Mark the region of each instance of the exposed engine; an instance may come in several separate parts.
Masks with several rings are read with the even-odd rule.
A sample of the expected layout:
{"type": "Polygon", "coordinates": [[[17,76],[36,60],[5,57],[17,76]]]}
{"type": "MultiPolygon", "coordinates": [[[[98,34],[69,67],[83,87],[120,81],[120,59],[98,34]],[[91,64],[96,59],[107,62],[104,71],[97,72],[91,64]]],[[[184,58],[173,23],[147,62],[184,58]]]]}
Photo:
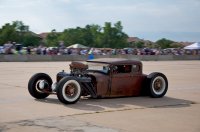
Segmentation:
{"type": "Polygon", "coordinates": [[[65,71],[63,69],[63,71],[58,73],[57,76],[57,82],[58,82],[64,77],[68,76],[83,77],[88,77],[88,76],[87,72],[88,74],[87,68],[88,70],[88,65],[86,65],[80,62],[71,62],[70,66],[69,64],[70,68],[70,73],[63,72],[65,71]]]}
{"type": "Polygon", "coordinates": [[[80,62],[70,62],[72,63],[68,66],[70,66],[71,74],[73,76],[82,77],[87,76],[88,71],[87,73],[88,65],[84,64],[80,62]]]}
{"type": "Polygon", "coordinates": [[[82,87],[85,87],[82,90],[82,95],[85,96],[89,95],[93,95],[94,98],[96,95],[96,90],[94,88],[94,84],[92,82],[92,77],[88,75],[88,65],[84,64],[80,62],[71,62],[70,66],[69,64],[71,72],[70,75],[73,76],[77,77],[81,83],[82,87]]]}
{"type": "Polygon", "coordinates": [[[56,84],[57,86],[57,82],[58,84],[62,78],[67,77],[75,77],[79,82],[80,84],[81,82],[82,90],[82,95],[85,96],[90,95],[94,97],[96,97],[96,81],[95,77],[92,76],[87,73],[89,73],[88,69],[88,65],[84,64],[80,62],[71,62],[70,67],[70,73],[66,73],[63,69],[63,71],[58,73],[56,77],[56,83],[52,85],[52,91],[56,91],[57,89],[56,84]]]}

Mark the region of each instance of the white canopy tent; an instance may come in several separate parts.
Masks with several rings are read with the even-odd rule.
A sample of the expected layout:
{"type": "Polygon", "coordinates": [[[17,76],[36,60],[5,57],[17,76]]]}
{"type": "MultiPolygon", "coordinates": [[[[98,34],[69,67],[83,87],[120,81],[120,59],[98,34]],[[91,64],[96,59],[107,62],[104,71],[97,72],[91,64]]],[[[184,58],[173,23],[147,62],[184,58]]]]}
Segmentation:
{"type": "Polygon", "coordinates": [[[68,48],[89,48],[89,47],[79,44],[74,44],[67,47],[68,48]]]}
{"type": "Polygon", "coordinates": [[[196,50],[200,49],[200,42],[195,42],[197,43],[194,43],[188,46],[184,47],[184,49],[189,50],[196,50]]]}

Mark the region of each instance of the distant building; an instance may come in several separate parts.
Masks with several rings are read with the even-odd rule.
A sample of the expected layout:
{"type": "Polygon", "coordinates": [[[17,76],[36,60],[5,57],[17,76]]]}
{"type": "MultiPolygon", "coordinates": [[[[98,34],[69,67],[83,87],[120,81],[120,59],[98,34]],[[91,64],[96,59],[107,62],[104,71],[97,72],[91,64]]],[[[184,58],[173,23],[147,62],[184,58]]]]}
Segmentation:
{"type": "Polygon", "coordinates": [[[38,34],[43,40],[47,38],[47,37],[50,32],[46,32],[38,34]]]}
{"type": "Polygon", "coordinates": [[[138,47],[135,45],[139,42],[142,42],[143,43],[145,47],[151,47],[152,43],[153,44],[155,43],[149,40],[139,39],[141,38],[135,37],[129,37],[127,40],[129,44],[130,47],[138,47]]]}

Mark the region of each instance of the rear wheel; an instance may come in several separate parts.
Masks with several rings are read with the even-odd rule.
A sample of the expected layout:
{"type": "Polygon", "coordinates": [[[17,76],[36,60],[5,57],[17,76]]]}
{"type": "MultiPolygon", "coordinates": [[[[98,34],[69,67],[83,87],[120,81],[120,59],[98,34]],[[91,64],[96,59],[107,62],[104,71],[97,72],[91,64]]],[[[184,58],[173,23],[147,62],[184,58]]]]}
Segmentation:
{"type": "Polygon", "coordinates": [[[36,73],[38,74],[34,74],[30,79],[28,83],[28,90],[31,95],[35,98],[40,99],[47,98],[45,97],[49,96],[49,94],[44,92],[44,90],[51,92],[50,91],[52,83],[52,80],[49,75],[48,75],[44,73],[36,73]]]}
{"type": "Polygon", "coordinates": [[[67,77],[63,78],[58,84],[57,87],[57,96],[60,101],[65,104],[71,104],[76,103],[79,99],[81,95],[81,88],[80,84],[77,79],[76,79],[72,77],[67,77]]]}
{"type": "Polygon", "coordinates": [[[151,97],[156,98],[163,97],[166,93],[168,89],[168,81],[165,75],[164,74],[155,72],[156,73],[151,73],[151,74],[147,76],[149,84],[149,93],[151,97]]]}

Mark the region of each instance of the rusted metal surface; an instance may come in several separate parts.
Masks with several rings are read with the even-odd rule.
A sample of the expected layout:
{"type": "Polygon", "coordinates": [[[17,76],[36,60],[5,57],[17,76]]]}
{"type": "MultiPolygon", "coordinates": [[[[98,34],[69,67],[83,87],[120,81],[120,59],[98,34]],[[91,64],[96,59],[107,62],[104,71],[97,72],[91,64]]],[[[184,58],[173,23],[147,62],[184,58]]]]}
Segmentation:
{"type": "Polygon", "coordinates": [[[99,73],[88,73],[92,76],[94,76],[95,80],[93,80],[94,85],[95,83],[95,88],[97,92],[97,96],[102,97],[110,97],[110,89],[109,91],[110,83],[110,77],[107,75],[99,73]]]}
{"type": "Polygon", "coordinates": [[[101,96],[102,97],[112,97],[131,96],[138,96],[142,93],[141,92],[143,85],[142,85],[146,77],[146,75],[142,73],[142,63],[139,61],[130,60],[124,59],[93,59],[95,60],[90,60],[86,62],[97,63],[102,63],[109,64],[110,66],[110,70],[111,70],[108,75],[106,75],[98,73],[89,73],[92,75],[96,78],[96,84],[97,94],[101,96]],[[116,66],[121,67],[120,70],[123,70],[123,73],[118,72],[114,71],[116,70],[115,68],[116,66]],[[124,69],[124,70],[122,69],[123,67],[124,69]],[[127,69],[128,67],[128,71],[127,69]]]}
{"type": "Polygon", "coordinates": [[[76,61],[72,62],[71,61],[70,68],[84,69],[88,69],[88,65],[86,65],[80,62],[74,62],[76,61]]]}
{"type": "Polygon", "coordinates": [[[112,76],[111,87],[111,95],[109,96],[113,97],[128,96],[139,96],[141,93],[142,88],[142,84],[145,78],[145,76],[143,75],[133,75],[129,74],[125,73],[127,74],[117,74],[112,76]]]}
{"type": "MultiPolygon", "coordinates": [[[[109,72],[106,74],[98,70],[90,70],[89,68],[88,73],[87,73],[89,77],[92,77],[92,83],[91,81],[93,87],[90,89],[94,89],[96,92],[96,97],[102,97],[102,98],[107,97],[111,97],[132,96],[139,96],[143,87],[144,80],[146,79],[146,75],[142,73],[142,63],[139,61],[123,59],[115,59],[103,58],[101,59],[97,59],[89,60],[86,62],[93,63],[100,63],[107,64],[109,67],[109,72]]],[[[78,69],[83,70],[83,69],[87,70],[89,66],[80,62],[71,62],[70,67],[71,71],[73,69],[78,69]]],[[[69,76],[71,75],[64,72],[61,72],[57,74],[57,82],[58,82],[64,77],[69,76]]],[[[87,95],[85,91],[83,89],[82,95],[83,93],[83,96],[87,95]]]]}
{"type": "Polygon", "coordinates": [[[102,59],[87,60],[87,65],[80,62],[71,62],[70,67],[70,73],[66,73],[64,70],[61,72],[57,73],[56,78],[56,82],[52,84],[52,80],[48,74],[42,73],[38,73],[32,76],[28,84],[28,88],[29,92],[34,98],[41,99],[45,98],[51,94],[56,93],[58,98],[62,103],[67,104],[71,104],[75,103],[79,100],[81,96],[88,96],[92,98],[122,97],[126,96],[130,96],[149,95],[154,98],[158,98],[163,97],[166,93],[168,89],[168,81],[166,77],[163,73],[158,72],[154,72],[148,75],[143,74],[142,70],[142,63],[139,61],[123,59],[117,59],[106,58],[102,59]],[[40,83],[34,83],[38,81],[40,83]],[[39,90],[36,88],[39,87],[39,90]]]}
{"type": "Polygon", "coordinates": [[[139,61],[134,60],[130,60],[121,58],[101,58],[99,59],[95,59],[89,60],[86,62],[100,63],[111,64],[115,65],[122,64],[143,64],[139,61]]]}
{"type": "MultiPolygon", "coordinates": [[[[118,59],[103,58],[105,59],[97,59],[89,60],[87,65],[80,62],[71,62],[70,67],[70,73],[66,73],[64,70],[58,73],[56,77],[56,82],[52,84],[51,78],[47,74],[43,73],[38,73],[33,76],[29,81],[28,89],[30,94],[34,97],[39,99],[45,98],[50,94],[56,92],[58,98],[62,103],[66,104],[70,104],[75,103],[79,100],[81,96],[89,96],[93,98],[97,98],[116,97],[130,96],[149,95],[154,98],[158,98],[163,97],[166,93],[168,89],[168,82],[166,76],[163,74],[158,72],[154,72],[149,75],[143,74],[142,70],[142,63],[139,61],[123,59],[116,58],[118,59]],[[43,91],[42,95],[36,88],[36,84],[34,82],[42,78],[46,78],[50,81],[48,83],[53,85],[48,87],[47,91],[43,91]],[[68,88],[69,90],[63,92],[63,89],[67,89],[65,85],[65,84],[69,83],[74,85],[68,88]]],[[[40,88],[45,90],[44,83],[41,82],[39,85],[41,84],[40,88]]]]}

